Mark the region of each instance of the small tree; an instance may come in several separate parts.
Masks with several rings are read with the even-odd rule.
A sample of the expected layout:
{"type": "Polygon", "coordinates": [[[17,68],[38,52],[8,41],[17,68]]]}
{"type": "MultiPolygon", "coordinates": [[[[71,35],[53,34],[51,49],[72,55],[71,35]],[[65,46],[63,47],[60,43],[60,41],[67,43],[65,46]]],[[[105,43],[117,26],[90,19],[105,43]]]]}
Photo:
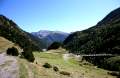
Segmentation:
{"type": "Polygon", "coordinates": [[[25,58],[30,62],[34,62],[35,59],[31,51],[31,54],[29,50],[29,52],[27,51],[21,53],[21,58],[25,58]]]}

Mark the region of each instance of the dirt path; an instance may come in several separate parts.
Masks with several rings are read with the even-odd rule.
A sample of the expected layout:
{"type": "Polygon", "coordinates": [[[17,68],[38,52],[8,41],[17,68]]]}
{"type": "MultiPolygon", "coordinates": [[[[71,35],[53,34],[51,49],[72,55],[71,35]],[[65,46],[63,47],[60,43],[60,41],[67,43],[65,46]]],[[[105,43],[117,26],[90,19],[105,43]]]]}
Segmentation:
{"type": "Polygon", "coordinates": [[[17,58],[16,57],[8,56],[4,53],[0,54],[0,78],[19,78],[19,67],[17,63],[17,58]]]}

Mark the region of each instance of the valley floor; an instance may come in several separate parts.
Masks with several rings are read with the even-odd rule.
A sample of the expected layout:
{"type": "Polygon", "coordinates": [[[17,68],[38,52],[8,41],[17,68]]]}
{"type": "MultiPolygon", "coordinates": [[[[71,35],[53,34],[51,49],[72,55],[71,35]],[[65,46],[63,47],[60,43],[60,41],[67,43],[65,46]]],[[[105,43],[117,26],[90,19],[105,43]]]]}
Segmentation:
{"type": "Polygon", "coordinates": [[[62,50],[50,50],[52,51],[42,52],[33,52],[36,60],[35,61],[34,63],[31,63],[24,59],[11,56],[7,56],[5,53],[1,53],[0,56],[0,78],[117,78],[114,76],[108,75],[107,72],[109,71],[101,69],[96,67],[96,66],[91,65],[84,61],[84,63],[82,62],[78,62],[75,58],[71,56],[70,58],[66,56],[62,50]],[[48,64],[52,65],[52,68],[45,68],[42,66],[46,63],[50,63],[48,64]],[[67,72],[71,75],[64,75],[60,73],[62,71],[67,72]],[[54,65],[55,66],[58,67],[59,71],[57,71],[57,72],[53,70],[54,65]]]}
{"type": "Polygon", "coordinates": [[[30,71],[25,74],[23,72],[22,78],[117,78],[114,76],[108,75],[107,72],[109,71],[101,69],[96,67],[96,66],[91,65],[84,61],[84,64],[83,62],[79,62],[73,57],[72,56],[69,58],[66,56],[64,56],[64,52],[62,52],[59,50],[50,50],[52,51],[42,52],[34,52],[35,59],[36,59],[34,63],[29,63],[23,59],[20,59],[19,62],[21,62],[21,65],[24,65],[24,70],[20,71],[21,72],[30,71]],[[46,63],[50,63],[48,64],[52,65],[52,68],[45,68],[42,66],[46,63]],[[70,75],[64,75],[59,73],[62,71],[64,71],[70,73],[70,75]],[[58,67],[59,71],[55,72],[53,69],[54,66],[58,67]]]}

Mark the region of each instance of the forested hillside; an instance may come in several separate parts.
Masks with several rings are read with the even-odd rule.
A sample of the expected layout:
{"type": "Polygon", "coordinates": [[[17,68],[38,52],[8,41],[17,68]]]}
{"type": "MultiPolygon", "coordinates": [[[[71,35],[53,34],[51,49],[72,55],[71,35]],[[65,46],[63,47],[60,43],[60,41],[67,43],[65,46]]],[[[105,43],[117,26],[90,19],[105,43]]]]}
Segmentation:
{"type": "Polygon", "coordinates": [[[19,28],[17,24],[16,24],[11,20],[10,20],[4,16],[2,15],[0,15],[0,36],[1,36],[11,41],[16,44],[17,44],[22,48],[23,48],[25,56],[25,58],[26,58],[30,61],[31,61],[35,58],[34,57],[32,53],[32,51],[41,50],[43,46],[42,42],[32,35],[24,31],[20,28],[19,28]]]}
{"type": "Polygon", "coordinates": [[[65,49],[66,47],[71,52],[75,53],[84,54],[99,53],[120,54],[120,8],[119,8],[115,10],[114,10],[95,26],[88,29],[82,31],[76,32],[70,35],[64,42],[65,49]]]}
{"type": "Polygon", "coordinates": [[[120,8],[117,9],[113,11],[109,14],[101,21],[100,21],[97,25],[85,30],[72,33],[64,42],[64,46],[68,51],[69,49],[69,52],[76,54],[107,54],[118,55],[118,58],[117,56],[115,57],[85,57],[85,59],[94,64],[100,67],[105,68],[111,70],[119,70],[120,72],[120,56],[119,58],[120,50],[120,8]]]}

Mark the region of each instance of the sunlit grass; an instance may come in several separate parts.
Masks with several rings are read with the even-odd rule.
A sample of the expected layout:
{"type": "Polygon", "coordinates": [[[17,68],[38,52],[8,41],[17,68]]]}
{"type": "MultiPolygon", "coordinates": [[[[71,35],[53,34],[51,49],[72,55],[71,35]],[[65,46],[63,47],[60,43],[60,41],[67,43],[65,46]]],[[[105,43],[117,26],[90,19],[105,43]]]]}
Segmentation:
{"type": "Polygon", "coordinates": [[[48,63],[52,65],[53,66],[57,66],[58,67],[60,71],[66,71],[72,73],[74,77],[74,73],[76,75],[84,75],[88,77],[86,78],[94,78],[92,77],[97,78],[107,78],[105,77],[112,78],[116,78],[112,76],[110,76],[108,75],[106,70],[101,69],[99,68],[95,68],[95,66],[88,65],[84,65],[76,60],[77,59],[70,57],[72,58],[70,58],[66,61],[65,59],[64,61],[62,54],[64,54],[59,52],[55,53],[55,50],[52,54],[50,51],[50,54],[47,50],[47,52],[33,52],[34,56],[35,56],[36,60],[37,63],[43,65],[44,63],[48,63]],[[83,65],[80,65],[81,64],[83,65]]]}
{"type": "Polygon", "coordinates": [[[46,52],[33,52],[35,58],[35,62],[34,63],[30,63],[24,59],[19,59],[20,69],[20,78],[29,78],[29,71],[31,71],[33,75],[31,75],[35,78],[72,78],[70,77],[74,78],[78,78],[82,76],[82,77],[89,78],[115,78],[115,77],[108,75],[106,70],[101,69],[99,68],[95,68],[95,66],[89,65],[85,65],[81,63],[83,62],[79,62],[73,57],[68,58],[70,59],[64,60],[63,55],[63,53],[57,52],[56,54],[55,50],[53,53],[48,51],[46,52]],[[60,74],[61,71],[69,72],[71,76],[69,77],[70,76],[65,76],[60,74]],[[42,66],[46,63],[49,63],[52,67],[52,68],[47,69],[42,66]],[[53,66],[54,66],[58,67],[59,71],[57,72],[56,73],[53,69],[53,66]],[[26,65],[28,66],[26,69],[26,65]]]}
{"type": "Polygon", "coordinates": [[[19,64],[19,72],[20,78],[29,78],[28,75],[28,70],[25,65],[27,61],[23,59],[20,59],[18,60],[19,64]]]}
{"type": "Polygon", "coordinates": [[[46,62],[54,65],[57,65],[61,68],[67,68],[72,66],[73,68],[73,66],[77,68],[76,65],[77,67],[78,63],[79,62],[75,61],[75,59],[72,59],[72,58],[67,61],[66,61],[62,58],[62,54],[51,53],[39,52],[41,53],[37,52],[34,52],[34,56],[35,56],[38,63],[40,62],[41,64],[41,62],[44,63],[46,62]]]}

